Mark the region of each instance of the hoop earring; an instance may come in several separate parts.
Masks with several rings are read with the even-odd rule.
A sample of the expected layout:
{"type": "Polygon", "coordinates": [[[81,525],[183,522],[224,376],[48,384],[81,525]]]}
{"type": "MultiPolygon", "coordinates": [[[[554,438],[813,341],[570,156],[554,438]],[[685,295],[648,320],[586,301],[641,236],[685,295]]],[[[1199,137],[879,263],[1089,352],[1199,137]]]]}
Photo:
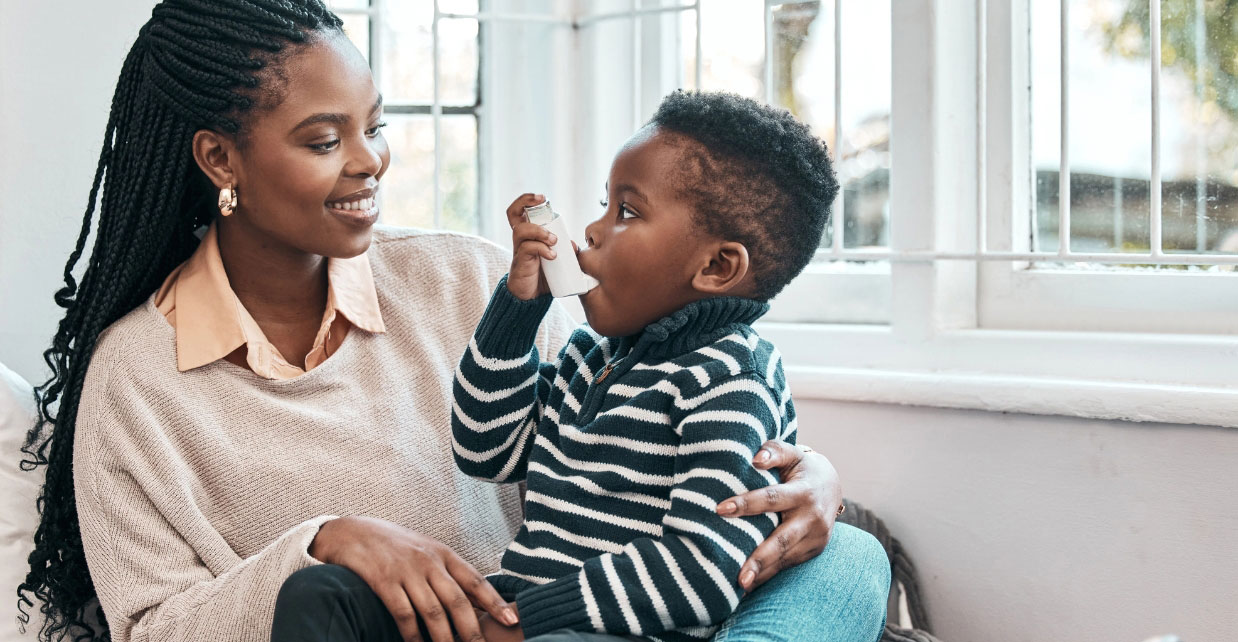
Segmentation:
{"type": "Polygon", "coordinates": [[[228,216],[234,212],[238,203],[237,192],[232,183],[228,183],[226,187],[220,190],[218,202],[218,207],[222,216],[228,216]]]}

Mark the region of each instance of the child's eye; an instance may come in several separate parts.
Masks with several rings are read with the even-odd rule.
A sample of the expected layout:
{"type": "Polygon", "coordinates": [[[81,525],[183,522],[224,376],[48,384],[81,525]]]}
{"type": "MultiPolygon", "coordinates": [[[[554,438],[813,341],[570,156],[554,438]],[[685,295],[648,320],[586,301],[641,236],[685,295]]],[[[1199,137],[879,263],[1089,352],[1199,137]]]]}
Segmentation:
{"type": "Polygon", "coordinates": [[[619,208],[620,214],[620,219],[624,220],[632,218],[638,218],[638,214],[633,210],[625,203],[621,203],[619,208]]]}

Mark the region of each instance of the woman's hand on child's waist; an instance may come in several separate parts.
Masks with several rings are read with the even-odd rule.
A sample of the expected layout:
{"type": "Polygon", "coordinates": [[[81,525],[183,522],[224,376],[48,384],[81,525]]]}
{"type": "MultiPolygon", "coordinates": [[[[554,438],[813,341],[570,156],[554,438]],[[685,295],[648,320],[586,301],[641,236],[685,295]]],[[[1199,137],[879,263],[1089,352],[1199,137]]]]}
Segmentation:
{"type": "Polygon", "coordinates": [[[436,642],[451,642],[456,639],[452,632],[453,625],[461,640],[483,640],[474,606],[488,612],[500,622],[517,623],[515,613],[481,574],[442,542],[387,521],[370,517],[352,516],[331,520],[322,526],[309,548],[309,554],[320,561],[343,566],[358,574],[374,591],[394,617],[402,637],[406,640],[430,639],[436,642]],[[420,631],[417,622],[419,614],[427,631],[420,631]]]}
{"type": "Polygon", "coordinates": [[[751,591],[782,570],[812,559],[823,551],[828,543],[842,502],[841,483],[837,472],[827,458],[816,452],[805,453],[793,445],[778,441],[767,441],[754,458],[754,466],[761,469],[779,469],[782,483],[756,490],[722,501],[716,512],[727,517],[751,516],[769,512],[780,512],[782,522],[755,550],[740,569],[739,580],[745,591],[751,591]]]}

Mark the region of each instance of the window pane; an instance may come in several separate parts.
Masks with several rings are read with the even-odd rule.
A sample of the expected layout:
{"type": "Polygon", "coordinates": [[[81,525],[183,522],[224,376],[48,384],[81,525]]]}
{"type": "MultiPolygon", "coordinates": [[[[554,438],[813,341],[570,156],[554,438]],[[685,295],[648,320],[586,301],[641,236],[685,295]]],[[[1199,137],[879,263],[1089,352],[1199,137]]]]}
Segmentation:
{"type": "MultiPolygon", "coordinates": [[[[1199,0],[1163,0],[1161,7],[1162,70],[1160,113],[1162,132],[1162,203],[1163,243],[1166,250],[1177,252],[1218,251],[1238,252],[1238,67],[1238,31],[1234,31],[1234,4],[1199,0]]],[[[1119,30],[1136,29],[1144,22],[1138,6],[1128,6],[1117,24],[1119,30]]]]}
{"type": "MultiPolygon", "coordinates": [[[[705,0],[701,2],[702,68],[701,89],[708,91],[728,91],[759,100],[764,100],[763,75],[764,44],[761,25],[765,22],[763,2],[722,2],[705,0]]],[[[681,45],[685,62],[685,85],[693,86],[695,59],[695,18],[691,12],[683,12],[681,45]]]]}
{"type": "Polygon", "coordinates": [[[443,116],[441,130],[442,157],[441,184],[443,196],[442,228],[469,233],[477,233],[478,189],[478,152],[477,141],[478,131],[476,117],[469,115],[443,116]]]}
{"type": "Polygon", "coordinates": [[[434,140],[432,120],[429,116],[388,114],[384,117],[389,126],[383,130],[391,150],[391,164],[381,183],[381,216],[385,224],[414,227],[433,228],[434,219],[434,140]]]}
{"type": "Polygon", "coordinates": [[[439,7],[441,12],[455,14],[476,14],[479,10],[479,5],[478,0],[439,0],[439,7]]]}
{"type": "Polygon", "coordinates": [[[440,99],[443,104],[460,105],[471,105],[476,103],[479,64],[478,39],[478,21],[471,19],[451,19],[440,21],[439,29],[440,37],[440,99]]]}
{"type": "Polygon", "coordinates": [[[385,11],[382,17],[382,41],[383,45],[380,86],[387,103],[414,103],[427,104],[432,101],[432,42],[431,25],[433,17],[433,3],[398,1],[385,3],[385,11]]]}
{"type": "MultiPolygon", "coordinates": [[[[772,74],[774,102],[789,109],[830,146],[843,189],[842,210],[834,213],[843,216],[844,234],[843,243],[846,248],[888,247],[889,192],[890,180],[891,39],[890,0],[842,3],[841,8],[841,81],[838,85],[842,118],[835,118],[835,7],[833,2],[786,3],[772,7],[772,24],[774,37],[772,74]]],[[[833,241],[832,228],[827,228],[821,247],[829,247],[833,241]]]]}
{"type": "Polygon", "coordinates": [[[369,8],[369,0],[329,0],[327,3],[328,7],[333,11],[364,9],[369,8]]]}
{"type": "MultiPolygon", "coordinates": [[[[1072,251],[1080,252],[1110,251],[1145,252],[1150,251],[1151,146],[1150,0],[1073,0],[1069,6],[1069,134],[1072,251]]],[[[1238,251],[1238,96],[1238,39],[1227,4],[1194,0],[1161,0],[1160,166],[1163,250],[1175,252],[1238,251]]],[[[1038,250],[1058,250],[1060,136],[1060,10],[1057,2],[1032,2],[1032,159],[1036,174],[1035,230],[1038,250]]]]}
{"type": "Polygon", "coordinates": [[[369,21],[369,16],[362,14],[345,14],[340,16],[343,22],[343,26],[345,33],[366,59],[368,63],[370,54],[369,33],[370,22],[369,21]]]}
{"type": "MultiPolygon", "coordinates": [[[[389,125],[385,132],[392,154],[391,166],[382,181],[382,218],[386,224],[428,228],[434,227],[434,143],[433,120],[430,116],[389,114],[386,118],[389,125]]],[[[441,228],[464,232],[475,232],[477,228],[477,121],[473,115],[442,116],[441,128],[442,162],[440,182],[443,198],[441,228]]]]}
{"type": "MultiPolygon", "coordinates": [[[[433,99],[433,41],[432,34],[433,4],[429,2],[398,1],[387,3],[383,19],[382,90],[388,103],[429,104],[433,99]]],[[[473,105],[476,101],[478,62],[478,22],[473,19],[441,19],[439,26],[440,52],[440,102],[450,105],[473,105]]],[[[473,9],[469,13],[475,12],[476,6],[456,2],[454,8],[473,9]]],[[[443,6],[443,12],[449,12],[449,7],[443,6]]]]}

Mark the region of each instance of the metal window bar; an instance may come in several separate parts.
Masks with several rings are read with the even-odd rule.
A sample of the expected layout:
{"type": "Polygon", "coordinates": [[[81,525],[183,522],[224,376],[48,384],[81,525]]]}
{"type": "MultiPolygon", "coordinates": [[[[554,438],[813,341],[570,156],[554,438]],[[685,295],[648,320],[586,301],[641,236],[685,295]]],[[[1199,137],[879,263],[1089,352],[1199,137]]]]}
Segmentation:
{"type": "Polygon", "coordinates": [[[1060,42],[1060,149],[1059,186],[1059,211],[1058,256],[1064,258],[1071,254],[1071,200],[1069,140],[1069,6],[1070,0],[1061,0],[1060,42]]]}
{"type": "MultiPolygon", "coordinates": [[[[836,163],[840,164],[843,157],[843,141],[841,89],[842,85],[842,49],[841,45],[842,31],[842,0],[834,0],[834,150],[836,163]]],[[[845,186],[839,185],[834,214],[831,221],[832,228],[831,251],[832,256],[837,257],[844,251],[845,217],[845,186]]]]}
{"type": "Polygon", "coordinates": [[[1196,178],[1195,208],[1196,228],[1196,248],[1199,253],[1207,250],[1206,204],[1207,174],[1207,160],[1203,134],[1198,130],[1205,98],[1204,78],[1206,67],[1206,56],[1205,43],[1207,35],[1204,0],[1196,0],[1194,4],[1195,52],[1195,90],[1197,103],[1196,112],[1195,156],[1196,178]]]}
{"type": "Polygon", "coordinates": [[[1161,39],[1160,35],[1161,27],[1160,0],[1150,0],[1150,20],[1149,29],[1151,37],[1150,53],[1151,93],[1151,142],[1150,253],[1154,258],[1163,254],[1162,228],[1162,186],[1160,164],[1160,113],[1161,39]]]}

